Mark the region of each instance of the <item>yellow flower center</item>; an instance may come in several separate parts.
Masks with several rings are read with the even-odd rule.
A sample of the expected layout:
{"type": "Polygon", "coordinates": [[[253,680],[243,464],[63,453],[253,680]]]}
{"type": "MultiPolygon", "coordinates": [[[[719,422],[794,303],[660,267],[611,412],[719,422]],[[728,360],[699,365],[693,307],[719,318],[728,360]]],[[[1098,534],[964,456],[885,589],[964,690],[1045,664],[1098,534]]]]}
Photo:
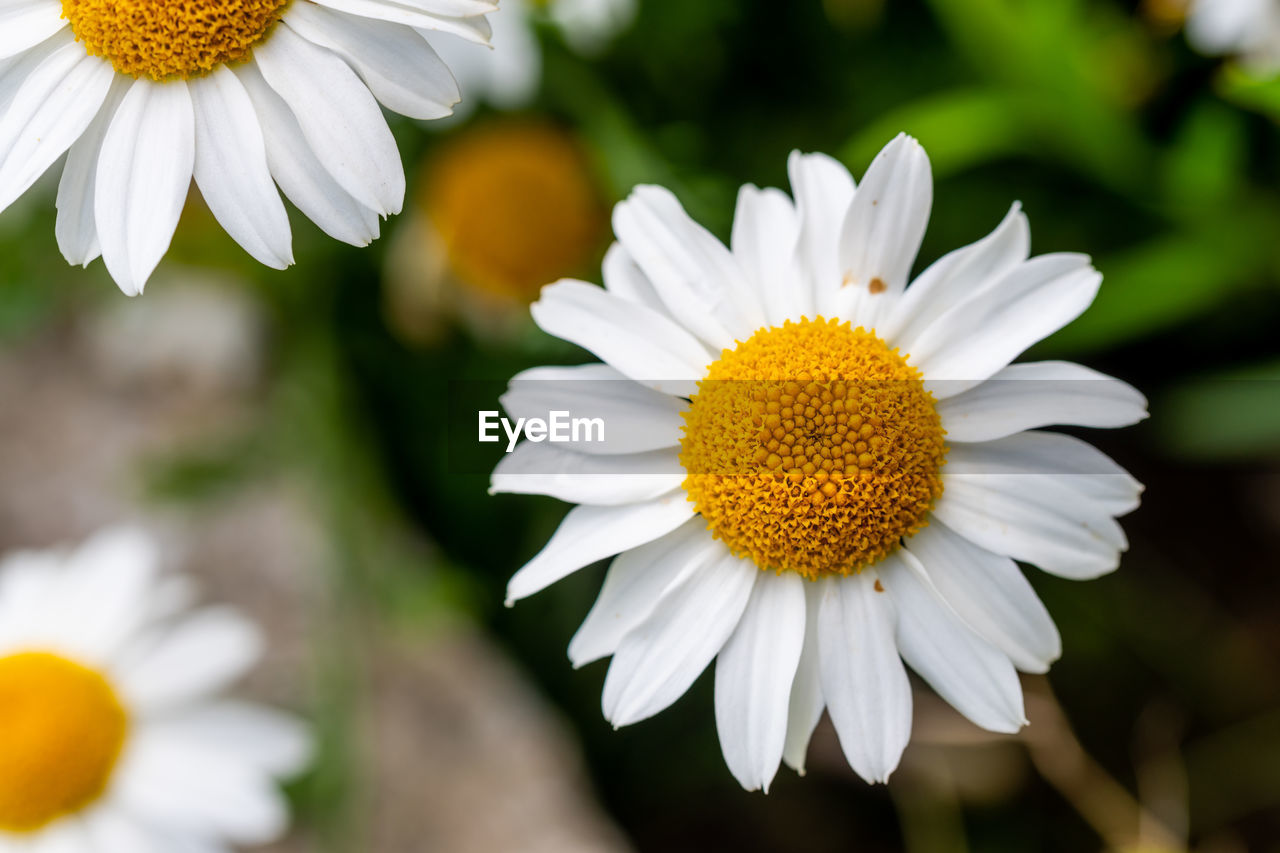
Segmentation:
{"type": "Polygon", "coordinates": [[[608,217],[585,155],[572,137],[553,127],[534,123],[501,123],[464,135],[450,144],[432,164],[423,201],[447,253],[453,272],[468,285],[524,303],[533,302],[542,286],[596,264],[608,217]]]}
{"type": "Polygon", "coordinates": [[[713,534],[738,555],[752,559],[762,570],[795,571],[809,579],[854,573],[886,556],[926,523],[926,515],[942,491],[940,471],[946,452],[944,431],[931,394],[923,388],[920,373],[872,332],[820,318],[761,330],[713,363],[686,411],[680,459],[688,475],[683,487],[713,534]]]}
{"type": "Polygon", "coordinates": [[[90,55],[106,58],[122,74],[159,80],[202,76],[223,64],[245,59],[254,45],[263,39],[280,17],[290,0],[107,0],[62,0],[63,15],[70,23],[72,31],[90,55]]]}
{"type": "Polygon", "coordinates": [[[103,794],[125,741],[128,725],[127,715],[110,684],[99,673],[53,654],[31,652],[0,658],[0,831],[22,833],[35,831],[61,817],[80,811],[103,794]]]}

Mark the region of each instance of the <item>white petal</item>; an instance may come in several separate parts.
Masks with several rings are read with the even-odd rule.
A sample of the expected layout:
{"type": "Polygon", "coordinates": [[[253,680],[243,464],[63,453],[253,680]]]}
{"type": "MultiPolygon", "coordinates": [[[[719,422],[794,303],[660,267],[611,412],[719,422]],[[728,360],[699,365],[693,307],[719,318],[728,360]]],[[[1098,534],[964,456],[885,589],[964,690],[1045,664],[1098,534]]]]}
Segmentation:
{"type": "Polygon", "coordinates": [[[731,246],[746,278],[754,288],[763,311],[765,324],[780,327],[786,320],[799,320],[811,298],[810,289],[797,257],[797,248],[800,237],[800,221],[792,201],[778,189],[762,189],[747,184],[740,189],[732,231],[731,246]]]}
{"type": "Polygon", "coordinates": [[[284,269],[293,264],[292,239],[288,216],[270,175],[263,134],[251,100],[242,83],[228,67],[221,66],[208,75],[191,80],[188,85],[194,110],[196,138],[194,177],[212,213],[232,238],[260,263],[275,269],[284,269]]]}
{"type": "Polygon", "coordinates": [[[500,401],[510,418],[547,418],[552,411],[568,411],[575,417],[602,419],[606,426],[604,441],[568,441],[561,446],[585,453],[608,454],[637,453],[679,446],[683,422],[681,415],[688,407],[688,401],[660,393],[627,378],[610,366],[603,364],[588,364],[574,367],[538,367],[516,374],[500,401]]]}
{"type": "Polygon", "coordinates": [[[156,543],[142,530],[130,527],[105,529],[86,541],[66,561],[62,587],[55,604],[74,618],[74,643],[82,659],[95,662],[108,662],[118,649],[147,624],[154,595],[158,587],[157,574],[159,555],[156,543]]]}
{"type": "Polygon", "coordinates": [[[1030,346],[1074,320],[1091,304],[1101,283],[1101,275],[1093,268],[1087,255],[1057,254],[1036,257],[1020,266],[997,285],[987,289],[973,299],[941,316],[911,343],[911,362],[922,370],[927,379],[926,384],[939,398],[951,397],[994,375],[1030,346]]]}
{"type": "Polygon", "coordinates": [[[718,734],[725,760],[734,776],[746,790],[768,790],[780,764],[787,731],[789,699],[803,645],[806,619],[805,581],[793,572],[780,575],[761,574],[736,628],[717,658],[715,673],[715,709],[718,734]]]}
{"type": "Polygon", "coordinates": [[[819,629],[819,656],[822,688],[830,714],[849,765],[868,783],[887,782],[910,738],[912,721],[912,697],[909,681],[896,645],[897,618],[892,597],[886,594],[874,572],[868,571],[849,577],[824,579],[818,615],[819,629]]]}
{"type": "Polygon", "coordinates": [[[840,243],[841,280],[830,285],[838,288],[830,305],[840,305],[839,313],[833,309],[829,315],[847,318],[869,329],[876,328],[905,288],[928,223],[932,201],[932,180],[930,164],[922,146],[913,138],[901,134],[880,152],[866,172],[845,218],[840,243]]]}
{"type": "Polygon", "coordinates": [[[11,0],[0,5],[0,59],[15,56],[35,46],[67,26],[68,20],[62,16],[62,4],[56,0],[11,0]]]}
{"type": "Polygon", "coordinates": [[[962,619],[985,639],[1006,654],[1018,668],[1026,672],[1045,673],[1061,653],[1061,639],[1052,618],[1018,567],[1012,560],[978,547],[940,523],[935,523],[921,530],[907,542],[908,551],[919,560],[936,589],[962,619]]]}
{"type": "Polygon", "coordinates": [[[506,493],[547,495],[571,503],[602,505],[628,504],[653,499],[679,488],[687,476],[673,448],[637,454],[592,455],[555,445],[536,443],[525,440],[499,462],[491,477],[490,494],[506,493]]]}
{"type": "Polygon", "coordinates": [[[805,773],[805,762],[809,744],[825,706],[821,683],[819,647],[819,625],[818,614],[821,598],[821,589],[818,583],[805,583],[806,623],[804,645],[789,699],[788,724],[783,760],[801,775],[805,773]]]}
{"type": "Polygon", "coordinates": [[[241,677],[261,657],[263,640],[257,628],[240,614],[227,608],[208,608],[185,618],[171,630],[151,638],[115,664],[115,678],[127,703],[145,715],[158,714],[219,691],[241,677]]]}
{"type": "MultiPolygon", "coordinates": [[[[457,36],[465,41],[480,45],[490,45],[493,34],[493,28],[488,18],[482,16],[466,17],[434,16],[428,24],[412,23],[415,29],[425,40],[434,37],[438,34],[445,34],[457,36]]],[[[384,15],[375,15],[371,17],[383,19],[384,15]]],[[[333,2],[321,5],[334,5],[333,2]]]]}
{"type": "Polygon", "coordinates": [[[95,217],[104,260],[110,273],[127,295],[140,294],[170,245],[186,199],[194,168],[194,118],[188,86],[180,81],[156,83],[144,78],[135,81],[123,98],[103,142],[95,190],[95,217]]]}
{"type": "MultiPolygon", "coordinates": [[[[392,3],[385,0],[314,0],[317,4],[352,15],[403,24],[431,31],[448,32],[482,44],[487,42],[488,28],[483,17],[477,15],[467,16],[440,14],[424,9],[421,4],[408,0],[398,0],[392,3]]],[[[496,11],[496,5],[491,5],[487,12],[496,11]]]]}
{"type": "Polygon", "coordinates": [[[1013,733],[1026,724],[1020,681],[1008,657],[974,633],[943,600],[913,556],[901,550],[883,560],[877,568],[883,585],[896,604],[898,615],[898,648],[905,661],[931,685],[938,694],[978,726],[990,731],[1013,733]]]}
{"type": "Polygon", "coordinates": [[[1142,394],[1126,383],[1076,364],[1055,361],[1010,365],[976,387],[940,402],[937,408],[950,442],[981,442],[1006,437],[1022,431],[1052,425],[1067,425],[1106,428],[1128,426],[1147,418],[1147,402],[1142,394]]]}
{"type": "Polygon", "coordinates": [[[112,796],[129,812],[171,831],[188,835],[221,837],[238,844],[264,844],[281,837],[288,825],[288,813],[284,799],[266,774],[252,764],[241,761],[235,754],[158,727],[141,727],[133,736],[121,761],[112,796]]]}
{"type": "Polygon", "coordinates": [[[343,60],[336,55],[307,41],[289,28],[286,24],[276,28],[271,37],[255,48],[255,60],[264,78],[290,107],[310,148],[336,182],[358,201],[385,216],[401,212],[405,195],[405,178],[395,140],[372,93],[343,60]]]}
{"type": "Polygon", "coordinates": [[[716,349],[733,346],[735,339],[748,336],[764,324],[763,310],[732,254],[717,238],[690,218],[674,195],[663,187],[639,186],[626,200],[615,207],[613,217],[614,230],[621,242],[652,283],[671,314],[708,345],[716,349]]]}
{"type": "Polygon", "coordinates": [[[84,830],[87,843],[82,853],[106,851],[128,851],[132,853],[170,853],[170,849],[165,843],[162,832],[158,832],[150,825],[119,808],[106,807],[92,810],[84,819],[84,830]]]}
{"type": "Polygon", "coordinates": [[[732,555],[720,545],[705,563],[692,565],[667,589],[649,617],[624,637],[613,657],[605,681],[602,704],[605,717],[617,727],[632,724],[659,713],[682,696],[722,648],[738,624],[761,572],[752,563],[732,555]]]}
{"type": "Polygon", "coordinates": [[[58,212],[55,231],[60,250],[70,265],[86,266],[101,255],[95,217],[95,194],[98,168],[103,140],[132,79],[116,74],[106,101],[90,125],[70,148],[60,181],[56,205],[58,212]]]}
{"type": "Polygon", "coordinates": [[[88,127],[106,99],[114,74],[110,65],[98,58],[86,55],[82,47],[70,40],[47,56],[27,74],[19,89],[0,114],[0,212],[30,188],[88,127]]]}
{"type": "Polygon", "coordinates": [[[657,312],[621,299],[594,285],[566,280],[543,288],[541,297],[531,308],[534,320],[544,331],[587,349],[628,377],[664,393],[688,397],[696,390],[696,381],[703,376],[714,358],[693,336],[657,312]]]}
{"type": "Polygon", "coordinates": [[[788,159],[788,171],[800,227],[798,251],[799,262],[809,278],[808,286],[799,288],[794,295],[795,303],[792,307],[792,319],[802,316],[814,317],[818,312],[818,293],[832,290],[839,285],[842,273],[839,262],[840,232],[855,194],[855,183],[847,168],[826,154],[803,154],[793,150],[788,159]]]}
{"type": "Polygon", "coordinates": [[[1130,512],[1139,505],[1142,485],[1108,456],[1080,438],[1056,433],[1032,431],[977,444],[955,444],[951,446],[944,476],[970,476],[990,485],[1002,483],[1012,477],[1042,476],[1098,503],[1101,511],[1118,516],[1130,512]]]}
{"type": "Polygon", "coordinates": [[[589,564],[653,540],[675,529],[693,515],[693,507],[681,490],[646,502],[616,507],[578,506],[570,511],[545,547],[510,579],[507,591],[508,606],[543,589],[589,564]]]}
{"type": "Polygon", "coordinates": [[[915,339],[939,317],[997,284],[1020,264],[1027,260],[1030,249],[1029,223],[1019,204],[1015,202],[1003,220],[992,233],[977,242],[951,252],[933,263],[911,283],[878,328],[882,338],[902,347],[905,353],[912,352],[915,339]]]}
{"type": "Polygon", "coordinates": [[[1091,579],[1112,571],[1119,566],[1120,554],[1126,547],[1123,531],[1096,499],[1082,495],[1051,476],[1025,475],[962,475],[945,477],[945,490],[933,511],[938,520],[985,549],[1033,564],[1046,571],[1072,579],[1091,579]]]}
{"type": "Polygon", "coordinates": [[[436,119],[449,115],[460,97],[457,85],[445,64],[418,33],[403,25],[342,14],[314,4],[302,3],[293,6],[288,13],[288,26],[305,38],[338,54],[356,71],[378,100],[390,110],[417,119],[436,119]]]}
{"type": "Polygon", "coordinates": [[[307,726],[295,717],[272,709],[235,701],[220,701],[195,708],[176,715],[148,722],[147,727],[150,732],[224,754],[235,761],[276,778],[286,779],[302,771],[311,760],[314,748],[307,726]]]}
{"type": "Polygon", "coordinates": [[[652,282],[640,268],[625,247],[620,243],[614,242],[606,253],[603,265],[603,280],[607,291],[628,301],[642,305],[653,310],[668,319],[677,322],[663,302],[652,282]]]}
{"type": "Polygon", "coordinates": [[[268,164],[273,177],[287,197],[327,235],[351,245],[366,246],[380,235],[380,219],[375,211],[359,202],[340,186],[313,152],[289,106],[270,87],[253,64],[238,66],[236,72],[252,99],[264,136],[268,164]]]}
{"type": "Polygon", "coordinates": [[[596,602],[570,643],[567,653],[576,668],[614,653],[623,637],[652,613],[661,595],[692,564],[707,559],[710,554],[723,555],[723,548],[712,539],[703,520],[695,516],[673,531],[655,540],[619,554],[611,564],[596,602]]]}

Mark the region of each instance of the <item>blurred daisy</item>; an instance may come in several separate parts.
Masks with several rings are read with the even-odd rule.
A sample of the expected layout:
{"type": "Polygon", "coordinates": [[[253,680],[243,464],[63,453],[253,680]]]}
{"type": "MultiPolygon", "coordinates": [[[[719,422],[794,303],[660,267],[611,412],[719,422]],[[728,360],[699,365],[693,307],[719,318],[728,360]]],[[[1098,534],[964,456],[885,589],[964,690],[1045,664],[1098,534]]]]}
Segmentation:
{"type": "Polygon", "coordinates": [[[428,336],[444,317],[459,317],[487,338],[528,326],[528,308],[546,282],[582,272],[598,264],[607,232],[607,210],[587,156],[575,137],[549,123],[523,120],[496,122],[467,131],[448,141],[428,164],[421,190],[411,194],[409,221],[397,233],[386,291],[391,322],[412,337],[428,336]]]}
{"type": "Polygon", "coordinates": [[[101,254],[112,277],[130,296],[140,293],[171,242],[193,177],[212,212],[230,235],[257,261],[279,270],[293,264],[290,224],[276,186],[329,236],[356,245],[366,245],[379,235],[379,218],[400,212],[405,183],[396,143],[377,103],[412,118],[431,119],[449,115],[460,96],[450,71],[426,40],[426,33],[445,33],[484,44],[489,34],[485,14],[495,10],[497,0],[209,0],[1,0],[0,5],[0,212],[20,196],[68,150],[58,195],[57,243],[70,264],[86,265],[101,254]]]}
{"type": "Polygon", "coordinates": [[[1186,11],[1186,28],[1188,39],[1195,48],[1204,54],[1236,56],[1253,69],[1263,73],[1273,73],[1280,69],[1280,4],[1272,0],[1188,0],[1189,4],[1186,11]]]}
{"type": "Polygon", "coordinates": [[[235,612],[219,607],[183,614],[190,591],[183,579],[157,577],[154,545],[132,529],[103,532],[74,552],[20,552],[0,562],[0,851],[18,853],[169,853],[173,851],[226,851],[229,845],[266,843],[280,837],[288,826],[287,806],[274,781],[297,773],[307,762],[310,742],[300,723],[280,713],[215,697],[258,659],[262,642],[256,629],[235,612]]]}
{"type": "Polygon", "coordinates": [[[618,242],[604,260],[605,289],[573,280],[547,286],[532,312],[541,329],[595,352],[606,364],[535,369],[519,376],[502,402],[514,417],[546,417],[549,410],[602,418],[614,437],[601,444],[523,443],[497,467],[492,491],[540,493],[577,503],[543,550],[510,580],[509,600],[521,599],[596,561],[617,554],[597,602],[568,649],[575,666],[612,654],[603,696],[604,715],[618,727],[652,717],[680,697],[714,658],[716,720],[727,765],[746,789],[768,788],[782,759],[802,771],[809,738],[825,706],[850,764],[867,781],[885,781],[897,765],[912,728],[912,697],[904,661],[965,716],[987,730],[1012,733],[1025,724],[1018,670],[1043,673],[1060,654],[1059,632],[1014,560],[1075,580],[1115,570],[1127,540],[1114,518],[1135,508],[1142,487],[1114,462],[1079,439],[1035,429],[1054,424],[1117,428],[1145,418],[1145,399],[1130,387],[1077,365],[1059,362],[1010,364],[1024,350],[1077,317],[1092,301],[1102,280],[1085,255],[1057,254],[1030,258],[1028,221],[1016,205],[991,236],[941,258],[907,286],[932,206],[931,167],[919,143],[903,135],[881,151],[858,188],[844,167],[824,155],[791,156],[793,199],[775,189],[742,188],[729,249],[689,218],[671,192],[642,186],[613,213],[618,242]]]}
{"type": "Polygon", "coordinates": [[[479,99],[499,109],[510,110],[526,107],[536,95],[542,78],[542,53],[534,26],[541,17],[549,19],[571,47],[579,53],[589,55],[603,50],[614,37],[631,25],[637,10],[638,0],[503,0],[501,8],[491,16],[493,50],[487,51],[459,42],[433,39],[432,43],[454,71],[465,99],[459,110],[471,110],[479,99]]]}

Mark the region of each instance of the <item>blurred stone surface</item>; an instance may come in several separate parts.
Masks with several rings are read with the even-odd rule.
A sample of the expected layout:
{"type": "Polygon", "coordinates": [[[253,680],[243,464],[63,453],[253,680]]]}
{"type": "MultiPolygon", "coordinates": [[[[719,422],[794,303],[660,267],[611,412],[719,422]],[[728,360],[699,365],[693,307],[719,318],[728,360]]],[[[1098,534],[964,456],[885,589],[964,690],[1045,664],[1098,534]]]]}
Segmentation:
{"type": "MultiPolygon", "coordinates": [[[[144,498],[142,471],[153,459],[234,438],[255,422],[266,370],[265,324],[252,303],[231,288],[171,283],[138,300],[108,300],[102,313],[73,319],[19,344],[0,348],[0,551],[77,542],[104,524],[141,523],[160,537],[170,565],[195,577],[208,601],[232,603],[256,619],[270,639],[266,659],[241,688],[248,696],[305,712],[317,696],[318,649],[334,648],[334,632],[350,622],[350,603],[339,599],[329,574],[337,560],[302,488],[278,475],[238,482],[212,500],[169,505],[144,498]]],[[[628,848],[590,797],[572,739],[533,688],[482,634],[466,626],[442,627],[424,638],[389,637],[375,621],[336,641],[348,647],[360,693],[354,700],[356,757],[354,835],[346,848],[365,853],[575,853],[624,851],[628,848]]],[[[313,827],[301,826],[293,837],[268,849],[276,853],[344,849],[312,838],[313,827]]]]}

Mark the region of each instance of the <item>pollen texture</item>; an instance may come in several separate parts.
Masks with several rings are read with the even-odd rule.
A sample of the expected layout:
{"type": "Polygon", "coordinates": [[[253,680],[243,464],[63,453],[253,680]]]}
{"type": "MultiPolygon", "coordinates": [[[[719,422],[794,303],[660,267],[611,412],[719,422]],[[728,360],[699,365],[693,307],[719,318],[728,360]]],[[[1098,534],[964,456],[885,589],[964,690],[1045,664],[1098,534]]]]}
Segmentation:
{"type": "Polygon", "coordinates": [[[855,573],[881,559],[924,525],[927,513],[942,491],[941,469],[946,453],[944,434],[932,395],[924,389],[919,372],[871,332],[819,318],[761,330],[713,363],[686,410],[681,461],[688,475],[683,486],[710,531],[736,554],[752,559],[761,569],[796,572],[810,579],[855,573]]]}
{"type": "Polygon", "coordinates": [[[73,0],[62,0],[63,16],[69,21],[76,38],[91,55],[105,58],[122,74],[159,80],[196,77],[209,73],[218,66],[247,58],[253,46],[266,36],[291,0],[73,0]]]}
{"type": "Polygon", "coordinates": [[[0,659],[0,830],[17,833],[32,832],[59,818],[79,811],[97,799],[105,790],[125,740],[128,725],[127,716],[111,686],[100,674],[56,655],[44,653],[22,653],[0,659]]]}

